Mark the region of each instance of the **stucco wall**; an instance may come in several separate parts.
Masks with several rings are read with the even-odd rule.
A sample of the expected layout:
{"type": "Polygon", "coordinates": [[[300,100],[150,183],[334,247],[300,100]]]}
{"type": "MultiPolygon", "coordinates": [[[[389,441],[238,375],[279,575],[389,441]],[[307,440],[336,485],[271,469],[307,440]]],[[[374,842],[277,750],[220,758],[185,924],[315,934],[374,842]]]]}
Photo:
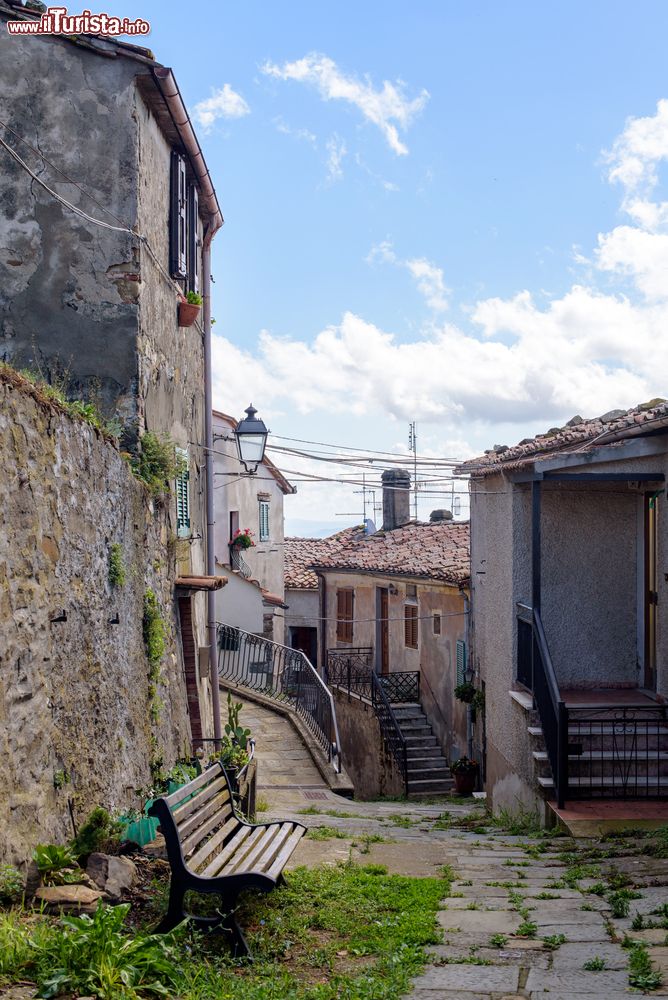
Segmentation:
{"type": "Polygon", "coordinates": [[[334,699],[345,770],[353,783],[355,798],[365,800],[386,796],[402,795],[405,791],[400,771],[391,752],[386,749],[382,739],[380,727],[372,708],[356,698],[351,698],[334,689],[334,699]]]}
{"type": "MultiPolygon", "coordinates": [[[[284,612],[284,621],[286,641],[289,634],[288,629],[292,627],[304,627],[316,629],[317,639],[316,648],[318,652],[318,662],[320,658],[320,623],[319,619],[320,611],[319,594],[317,590],[307,590],[285,589],[285,603],[289,606],[284,612]]],[[[319,662],[313,666],[321,667],[319,662]]]]}
{"type": "MultiPolygon", "coordinates": [[[[108,416],[115,414],[132,424],[136,419],[137,358],[136,354],[137,286],[124,281],[120,270],[138,271],[136,240],[89,224],[61,205],[4,153],[2,186],[0,190],[0,357],[18,367],[39,368],[44,375],[61,382],[73,396],[92,398],[108,416]]],[[[135,61],[104,58],[57,38],[11,36],[0,30],[0,117],[125,224],[133,225],[136,214],[137,128],[133,118],[135,61]]],[[[117,222],[16,139],[10,141],[32,169],[58,193],[93,216],[116,226],[117,222]]]]}
{"type": "Polygon", "coordinates": [[[355,589],[353,640],[350,645],[377,648],[376,615],[376,591],[378,587],[394,587],[398,593],[388,595],[389,640],[389,671],[420,671],[422,706],[445,753],[449,757],[454,746],[464,753],[466,745],[466,711],[453,695],[456,682],[456,640],[466,638],[466,621],[464,613],[464,599],[456,587],[417,579],[377,577],[363,574],[326,571],[327,613],[326,631],[327,649],[346,648],[346,644],[336,640],[337,588],[351,588],[355,589]],[[412,582],[417,586],[418,622],[418,649],[405,646],[404,613],[407,585],[412,582]],[[441,635],[434,634],[433,613],[441,614],[441,635]]]}
{"type": "Polygon", "coordinates": [[[68,800],[72,799],[78,822],[98,803],[115,810],[138,804],[133,790],[149,785],[152,733],[167,764],[190,748],[190,731],[173,596],[175,554],[165,511],[151,503],[115,447],[103,441],[93,429],[38,403],[25,392],[0,382],[0,466],[8,472],[0,480],[0,854],[11,861],[25,858],[36,842],[62,841],[71,835],[68,800]],[[158,598],[168,633],[158,693],[164,704],[156,726],[149,720],[148,667],[142,635],[143,594],[150,587],[158,598]],[[110,544],[120,543],[127,576],[124,586],[112,588],[108,579],[110,544]],[[67,773],[70,780],[59,789],[53,787],[58,772],[67,773]],[[65,610],[67,621],[53,622],[65,610]]]}
{"type": "Polygon", "coordinates": [[[216,621],[226,624],[231,624],[245,631],[262,635],[263,629],[263,607],[261,591],[256,585],[247,581],[239,575],[231,572],[225,567],[217,566],[217,574],[227,577],[228,582],[222,589],[216,592],[216,621]]]}

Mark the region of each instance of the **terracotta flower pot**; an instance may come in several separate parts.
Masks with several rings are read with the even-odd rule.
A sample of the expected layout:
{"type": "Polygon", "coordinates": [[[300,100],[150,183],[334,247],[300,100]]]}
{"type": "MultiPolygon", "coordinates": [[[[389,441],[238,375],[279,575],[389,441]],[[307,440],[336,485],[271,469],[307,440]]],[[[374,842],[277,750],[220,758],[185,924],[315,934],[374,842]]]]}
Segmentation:
{"type": "Polygon", "coordinates": [[[477,779],[477,770],[473,771],[459,772],[454,772],[453,776],[455,789],[458,794],[469,795],[475,790],[477,779]]]}
{"type": "Polygon", "coordinates": [[[199,314],[201,309],[201,305],[189,303],[184,300],[180,300],[178,308],[178,323],[179,327],[189,327],[193,325],[199,314]]]}

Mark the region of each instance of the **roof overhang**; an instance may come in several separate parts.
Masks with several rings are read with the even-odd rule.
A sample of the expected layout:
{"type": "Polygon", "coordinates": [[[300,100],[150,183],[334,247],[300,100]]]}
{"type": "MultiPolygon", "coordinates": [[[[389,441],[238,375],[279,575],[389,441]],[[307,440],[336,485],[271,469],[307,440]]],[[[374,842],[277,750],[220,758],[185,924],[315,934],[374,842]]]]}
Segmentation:
{"type": "Polygon", "coordinates": [[[220,589],[228,583],[227,577],[217,576],[181,576],[176,578],[175,585],[179,589],[198,591],[215,591],[220,589]]]}

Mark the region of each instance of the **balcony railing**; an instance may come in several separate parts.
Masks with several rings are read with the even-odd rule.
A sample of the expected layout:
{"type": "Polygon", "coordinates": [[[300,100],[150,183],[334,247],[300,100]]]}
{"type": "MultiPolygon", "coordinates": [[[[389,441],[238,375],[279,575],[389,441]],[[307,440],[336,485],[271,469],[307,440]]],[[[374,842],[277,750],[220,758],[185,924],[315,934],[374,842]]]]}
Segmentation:
{"type": "Polygon", "coordinates": [[[290,705],[305,723],[322,747],[336,771],[340,774],[342,766],[340,743],[333,696],[304,653],[229,625],[217,623],[218,673],[221,678],[259,693],[277,702],[290,705]]]}
{"type": "Polygon", "coordinates": [[[244,559],[238,546],[230,545],[230,564],[232,569],[237,571],[246,579],[250,579],[252,575],[252,571],[250,567],[244,559]]]}

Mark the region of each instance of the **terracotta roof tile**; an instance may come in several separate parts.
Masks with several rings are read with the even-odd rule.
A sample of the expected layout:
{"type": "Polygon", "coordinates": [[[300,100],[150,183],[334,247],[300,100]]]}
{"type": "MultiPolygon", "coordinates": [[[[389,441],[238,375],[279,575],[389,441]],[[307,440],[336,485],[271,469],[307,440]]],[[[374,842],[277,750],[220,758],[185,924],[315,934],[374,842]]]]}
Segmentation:
{"type": "Polygon", "coordinates": [[[615,410],[596,418],[584,419],[577,415],[563,427],[551,429],[533,438],[527,439],[512,447],[496,446],[481,456],[463,463],[454,470],[456,474],[469,473],[483,476],[502,471],[513,471],[563,453],[586,453],[595,447],[614,443],[668,424],[668,401],[657,398],[626,411],[615,410]]]}
{"type": "Polygon", "coordinates": [[[404,576],[433,579],[457,585],[467,583],[469,578],[469,523],[451,521],[434,523],[413,522],[388,532],[379,531],[372,535],[365,535],[362,527],[349,529],[327,539],[288,539],[286,546],[286,587],[313,589],[317,586],[317,578],[310,566],[320,569],[347,569],[364,573],[375,573],[388,576],[404,576]]]}

